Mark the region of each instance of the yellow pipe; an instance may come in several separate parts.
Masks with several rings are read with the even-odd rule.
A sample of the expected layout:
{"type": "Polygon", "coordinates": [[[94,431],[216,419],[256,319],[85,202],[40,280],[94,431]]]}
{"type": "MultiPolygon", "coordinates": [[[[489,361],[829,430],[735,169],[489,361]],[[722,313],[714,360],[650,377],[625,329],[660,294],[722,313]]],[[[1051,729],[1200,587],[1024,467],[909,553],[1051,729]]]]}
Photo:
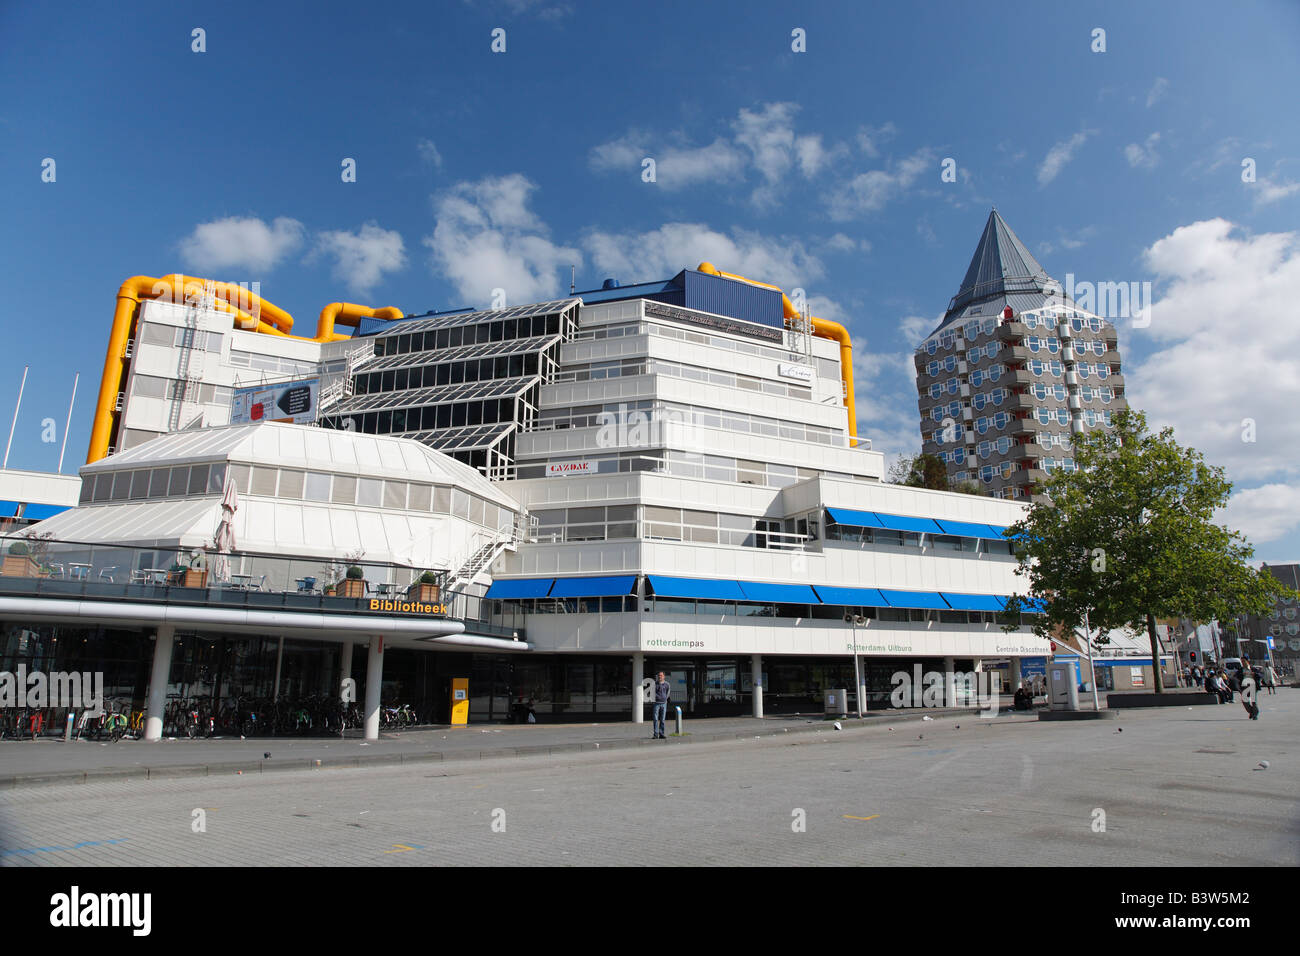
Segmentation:
{"type": "MultiPolygon", "coordinates": [[[[840,347],[840,359],[851,446],[857,444],[856,419],[851,337],[847,329],[839,323],[810,316],[815,336],[837,341],[840,347]]],[[[783,314],[786,320],[800,316],[787,296],[777,286],[718,270],[711,262],[701,262],[697,268],[699,272],[722,277],[781,292],[783,314]]]]}
{"type": "Polygon", "coordinates": [[[358,327],[360,318],[382,318],[391,320],[404,318],[404,312],[396,307],[373,308],[352,303],[335,302],[326,306],[320,313],[315,341],[326,342],[347,340],[350,336],[335,332],[335,324],[354,328],[358,327]]]}
{"type": "MultiPolygon", "coordinates": [[[[88,464],[107,456],[116,410],[116,397],[122,386],[126,347],[136,310],[143,299],[170,298],[172,302],[183,303],[190,297],[203,294],[206,280],[175,274],[162,277],[135,276],[126,280],[119,289],[87,454],[88,464]]],[[[260,333],[285,336],[292,327],[292,316],[247,290],[232,283],[214,283],[215,309],[232,315],[237,325],[260,333]],[[245,312],[229,301],[233,297],[237,303],[250,302],[258,307],[259,314],[269,317],[269,322],[245,312]]]]}

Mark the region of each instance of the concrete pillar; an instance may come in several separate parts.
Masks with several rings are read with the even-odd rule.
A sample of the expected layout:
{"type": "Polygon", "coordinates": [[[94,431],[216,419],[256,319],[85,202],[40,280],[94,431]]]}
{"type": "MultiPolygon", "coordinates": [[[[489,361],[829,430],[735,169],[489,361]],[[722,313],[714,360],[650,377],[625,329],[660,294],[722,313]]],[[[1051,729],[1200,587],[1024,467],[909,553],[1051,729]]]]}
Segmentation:
{"type": "Polygon", "coordinates": [[[1009,674],[1010,692],[1013,693],[1020,687],[1022,679],[1021,663],[1019,657],[1012,657],[1009,661],[1009,674]]]}
{"type": "MultiPolygon", "coordinates": [[[[349,640],[342,643],[341,656],[340,685],[342,681],[351,677],[353,650],[354,645],[353,641],[349,640]]],[[[334,688],[334,692],[338,693],[338,688],[334,688]]]]}
{"type": "Polygon", "coordinates": [[[632,699],[631,703],[632,721],[639,724],[644,722],[644,716],[645,710],[642,695],[641,685],[644,678],[644,653],[639,651],[632,654],[632,699]]]}
{"type": "Polygon", "coordinates": [[[166,692],[171,666],[175,627],[170,625],[163,625],[156,630],[154,657],[149,687],[145,728],[145,739],[156,741],[162,737],[166,700],[166,692]]]}
{"type": "Polygon", "coordinates": [[[944,657],[944,707],[954,707],[957,705],[956,701],[955,670],[955,659],[952,657],[944,657]]]}
{"type": "Polygon", "coordinates": [[[278,645],[273,693],[273,701],[278,701],[282,672],[282,663],[284,644],[284,637],[280,634],[278,645]]]}
{"type": "Polygon", "coordinates": [[[382,654],[383,636],[371,636],[368,653],[365,692],[364,728],[366,741],[379,739],[381,690],[382,688],[383,660],[382,654]]]}
{"type": "Polygon", "coordinates": [[[753,716],[760,719],[764,716],[763,704],[762,659],[760,654],[753,654],[751,662],[752,671],[753,701],[753,716]]]}

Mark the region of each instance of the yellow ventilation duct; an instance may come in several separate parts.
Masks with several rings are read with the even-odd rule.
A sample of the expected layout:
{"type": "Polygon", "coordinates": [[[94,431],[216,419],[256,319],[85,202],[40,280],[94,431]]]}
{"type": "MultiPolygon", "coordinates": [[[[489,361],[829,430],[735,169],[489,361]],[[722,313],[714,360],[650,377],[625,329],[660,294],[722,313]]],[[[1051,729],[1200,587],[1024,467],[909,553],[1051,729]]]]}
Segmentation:
{"type": "MultiPolygon", "coordinates": [[[[211,294],[213,309],[231,314],[236,328],[270,335],[290,336],[294,321],[290,314],[242,286],[178,274],[161,277],[135,276],[126,280],[119,288],[87,455],[87,465],[107,455],[117,409],[117,397],[122,388],[127,355],[126,348],[140,301],[163,298],[180,304],[211,294]]],[[[314,342],[340,341],[349,337],[333,330],[336,324],[355,328],[362,317],[398,319],[405,317],[402,309],[392,307],[376,309],[349,303],[333,303],[322,310],[314,342]]]]}

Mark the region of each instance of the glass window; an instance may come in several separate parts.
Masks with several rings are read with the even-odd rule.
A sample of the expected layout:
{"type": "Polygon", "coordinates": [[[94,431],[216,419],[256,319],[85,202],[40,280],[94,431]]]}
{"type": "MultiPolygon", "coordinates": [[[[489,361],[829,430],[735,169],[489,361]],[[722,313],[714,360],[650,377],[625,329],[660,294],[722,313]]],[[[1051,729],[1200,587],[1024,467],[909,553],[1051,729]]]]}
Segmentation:
{"type": "Polygon", "coordinates": [[[405,482],[388,480],[384,484],[384,491],[383,500],[385,508],[405,510],[407,506],[407,486],[405,482]]]}
{"type": "Polygon", "coordinates": [[[162,469],[156,469],[151,472],[148,496],[151,498],[160,498],[166,496],[169,479],[169,469],[164,468],[162,469]]]}
{"type": "Polygon", "coordinates": [[[193,465],[190,469],[189,482],[187,492],[190,495],[203,495],[207,487],[209,467],[208,465],[193,465]]]}
{"type": "Polygon", "coordinates": [[[278,496],[283,499],[297,500],[302,498],[305,473],[299,470],[282,469],[280,472],[278,496]]]}
{"type": "Polygon", "coordinates": [[[330,483],[331,477],[328,473],[308,472],[305,479],[304,488],[304,498],[310,501],[325,502],[330,499],[330,483]]]}
{"type": "Polygon", "coordinates": [[[356,502],[357,478],[349,475],[335,475],[333,481],[333,488],[330,500],[334,503],[350,505],[356,502]]]}
{"type": "Polygon", "coordinates": [[[211,465],[207,485],[207,494],[222,494],[224,491],[226,468],[225,462],[211,465]]]}
{"type": "Polygon", "coordinates": [[[450,514],[451,510],[450,503],[451,492],[450,488],[441,486],[436,486],[434,490],[433,503],[432,510],[437,513],[450,514]]]}
{"type": "Polygon", "coordinates": [[[366,478],[360,478],[357,484],[356,503],[361,506],[372,507],[379,507],[382,499],[382,481],[378,479],[366,478]]]}
{"type": "Polygon", "coordinates": [[[253,468],[251,482],[246,486],[250,494],[271,497],[276,495],[278,479],[278,469],[274,467],[258,466],[253,468]]]}
{"type": "Polygon", "coordinates": [[[430,510],[432,499],[432,486],[414,483],[409,486],[409,510],[426,512],[430,510]]]}

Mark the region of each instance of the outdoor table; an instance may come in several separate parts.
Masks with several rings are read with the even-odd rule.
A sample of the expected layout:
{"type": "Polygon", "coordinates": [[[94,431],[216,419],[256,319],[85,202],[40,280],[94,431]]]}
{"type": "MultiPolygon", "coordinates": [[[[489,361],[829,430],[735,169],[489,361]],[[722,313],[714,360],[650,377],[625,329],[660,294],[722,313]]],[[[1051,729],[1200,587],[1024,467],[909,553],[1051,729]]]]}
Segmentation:
{"type": "Polygon", "coordinates": [[[166,583],[167,576],[169,573],[167,569],[151,568],[142,569],[146,583],[158,584],[162,584],[166,583]]]}
{"type": "Polygon", "coordinates": [[[231,579],[234,586],[240,589],[247,589],[252,579],[252,575],[246,574],[232,574],[231,579]]]}
{"type": "Polygon", "coordinates": [[[397,585],[390,583],[382,582],[376,584],[375,589],[378,594],[386,597],[395,595],[397,590],[397,585]]]}

